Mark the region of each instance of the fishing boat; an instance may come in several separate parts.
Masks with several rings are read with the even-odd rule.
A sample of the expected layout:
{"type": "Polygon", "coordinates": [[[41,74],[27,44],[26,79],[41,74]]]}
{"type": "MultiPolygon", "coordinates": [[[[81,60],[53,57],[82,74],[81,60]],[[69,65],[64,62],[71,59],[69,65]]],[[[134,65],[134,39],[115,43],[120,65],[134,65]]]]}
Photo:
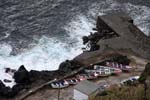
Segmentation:
{"type": "Polygon", "coordinates": [[[80,74],[76,76],[77,78],[81,79],[85,79],[90,80],[95,79],[99,76],[93,73],[88,73],[86,74],[80,74]]]}
{"type": "Polygon", "coordinates": [[[123,71],[118,68],[114,68],[106,66],[96,65],[94,65],[94,69],[102,73],[111,74],[119,75],[119,74],[123,71]]]}
{"type": "Polygon", "coordinates": [[[67,79],[66,81],[71,85],[75,85],[80,82],[80,79],[72,78],[74,79],[67,79]]]}
{"type": "Polygon", "coordinates": [[[58,89],[61,88],[65,88],[69,86],[69,83],[65,80],[62,81],[54,82],[50,84],[52,88],[58,89]]]}
{"type": "Polygon", "coordinates": [[[137,80],[138,82],[139,76],[133,76],[131,77],[130,77],[121,81],[120,84],[123,85],[128,85],[129,82],[132,83],[136,82],[137,80]]]}
{"type": "Polygon", "coordinates": [[[122,70],[124,72],[130,72],[132,69],[132,67],[127,65],[120,64],[115,62],[106,62],[106,66],[113,67],[114,68],[118,68],[122,70]]]}
{"type": "Polygon", "coordinates": [[[94,74],[98,77],[108,76],[112,74],[111,73],[109,69],[99,70],[94,70],[96,69],[91,70],[87,70],[86,68],[85,72],[88,73],[93,73],[94,74]]]}

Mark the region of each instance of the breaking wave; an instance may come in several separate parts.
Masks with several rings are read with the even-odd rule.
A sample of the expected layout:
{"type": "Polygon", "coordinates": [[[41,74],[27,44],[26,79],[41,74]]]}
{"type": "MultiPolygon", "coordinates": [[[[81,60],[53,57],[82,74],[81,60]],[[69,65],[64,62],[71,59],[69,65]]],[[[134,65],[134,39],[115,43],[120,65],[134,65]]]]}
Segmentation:
{"type": "Polygon", "coordinates": [[[103,2],[102,2],[99,4],[92,4],[91,8],[90,6],[91,11],[90,9],[89,14],[94,18],[95,16],[107,14],[111,13],[115,12],[113,13],[120,12],[125,12],[131,16],[134,20],[135,26],[136,24],[138,28],[139,27],[141,30],[142,31],[146,34],[144,35],[150,36],[150,8],[146,6],[140,5],[134,5],[130,3],[121,3],[117,2],[114,0],[107,0],[103,2]]]}
{"type": "MultiPolygon", "coordinates": [[[[92,33],[92,28],[96,26],[95,25],[96,16],[101,15],[103,15],[112,12],[117,12],[124,11],[131,15],[135,21],[135,23],[144,33],[148,35],[150,31],[150,22],[149,24],[150,18],[150,8],[149,8],[145,6],[133,5],[129,3],[124,3],[122,4],[112,0],[107,0],[104,2],[92,4],[89,8],[88,16],[81,14],[78,15],[72,18],[72,20],[66,25],[61,27],[67,32],[68,36],[64,39],[67,40],[63,42],[56,38],[52,38],[44,36],[43,36],[39,39],[37,44],[30,44],[34,46],[24,51],[23,52],[16,55],[10,55],[12,50],[12,48],[9,44],[5,43],[0,45],[0,72],[4,73],[4,69],[5,67],[9,67],[13,69],[17,69],[21,65],[25,65],[25,67],[29,70],[33,69],[36,70],[57,70],[59,65],[61,62],[66,60],[67,59],[71,59],[82,52],[81,48],[83,47],[81,37],[85,35],[88,35],[91,31],[92,33]]],[[[5,75],[5,74],[0,74],[0,79],[2,80],[5,78],[12,80],[13,80],[11,76],[5,75]]],[[[13,86],[9,84],[5,85],[11,86],[13,86]]]]}

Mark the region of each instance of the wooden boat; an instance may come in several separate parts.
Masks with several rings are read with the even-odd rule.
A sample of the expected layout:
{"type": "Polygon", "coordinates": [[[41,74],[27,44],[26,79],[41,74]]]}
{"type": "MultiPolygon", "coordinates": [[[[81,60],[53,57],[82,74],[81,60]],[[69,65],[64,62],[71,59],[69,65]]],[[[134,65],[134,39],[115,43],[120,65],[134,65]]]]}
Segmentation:
{"type": "Polygon", "coordinates": [[[132,67],[127,65],[124,65],[113,62],[106,62],[106,66],[113,67],[114,68],[118,68],[125,72],[130,72],[132,69],[132,67]]]}
{"type": "Polygon", "coordinates": [[[80,82],[80,79],[79,79],[73,78],[75,79],[67,79],[66,81],[71,85],[75,85],[80,82]]]}
{"type": "Polygon", "coordinates": [[[112,74],[110,70],[108,68],[106,69],[96,69],[98,70],[95,69],[91,70],[85,69],[85,72],[89,74],[95,74],[95,76],[100,77],[104,76],[108,76],[112,74]]]}
{"type": "Polygon", "coordinates": [[[94,69],[100,72],[108,74],[116,74],[117,75],[121,73],[123,71],[118,68],[114,68],[106,66],[94,65],[94,69]]]}
{"type": "Polygon", "coordinates": [[[133,76],[131,77],[130,77],[121,81],[120,84],[123,85],[127,85],[129,81],[131,83],[132,83],[136,81],[138,81],[139,77],[140,76],[133,76]]]}
{"type": "Polygon", "coordinates": [[[82,79],[80,78],[89,80],[96,79],[97,77],[99,76],[97,76],[93,73],[88,73],[86,74],[82,74],[75,76],[80,79],[82,79]]]}
{"type": "Polygon", "coordinates": [[[54,82],[50,84],[52,88],[58,89],[61,88],[65,88],[69,86],[69,83],[67,81],[63,80],[64,81],[54,82]]]}

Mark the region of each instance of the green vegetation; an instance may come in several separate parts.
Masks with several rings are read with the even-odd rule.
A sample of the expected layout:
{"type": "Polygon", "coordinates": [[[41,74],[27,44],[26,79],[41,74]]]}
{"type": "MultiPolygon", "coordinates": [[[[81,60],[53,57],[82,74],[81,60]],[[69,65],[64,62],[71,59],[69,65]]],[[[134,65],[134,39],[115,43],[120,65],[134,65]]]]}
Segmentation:
{"type": "Polygon", "coordinates": [[[145,69],[142,73],[139,79],[139,82],[144,83],[147,78],[150,77],[150,63],[148,63],[147,65],[146,63],[145,69]]]}
{"type": "Polygon", "coordinates": [[[126,86],[120,87],[116,86],[112,87],[108,90],[107,89],[107,94],[109,95],[103,95],[105,96],[99,95],[98,94],[95,98],[95,96],[91,97],[91,99],[89,100],[143,100],[144,94],[144,86],[140,84],[141,85],[135,86],[126,86]]]}
{"type": "Polygon", "coordinates": [[[125,86],[120,87],[116,86],[113,86],[103,93],[95,94],[91,96],[90,100],[150,100],[150,95],[149,97],[150,91],[149,83],[150,77],[150,63],[147,63],[145,67],[145,69],[142,73],[139,79],[139,81],[140,82],[136,81],[134,83],[130,81],[127,81],[125,85],[125,86]],[[142,83],[143,84],[138,84],[140,83],[138,82],[142,83]]]}
{"type": "Polygon", "coordinates": [[[127,56],[118,55],[116,56],[111,60],[114,62],[118,62],[120,64],[129,65],[130,61],[127,57],[127,56]]]}

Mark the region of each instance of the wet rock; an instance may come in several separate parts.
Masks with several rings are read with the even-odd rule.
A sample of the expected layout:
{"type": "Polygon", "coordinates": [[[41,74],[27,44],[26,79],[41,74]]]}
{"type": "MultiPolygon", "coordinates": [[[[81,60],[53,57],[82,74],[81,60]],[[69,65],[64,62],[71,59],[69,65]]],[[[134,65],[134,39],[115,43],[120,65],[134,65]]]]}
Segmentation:
{"type": "Polygon", "coordinates": [[[17,84],[12,87],[12,91],[16,93],[16,94],[21,91],[21,90],[25,88],[25,86],[20,84],[17,84]]]}
{"type": "Polygon", "coordinates": [[[31,83],[29,73],[22,64],[19,69],[14,73],[14,78],[16,83],[23,84],[30,84],[31,83]]]}
{"type": "Polygon", "coordinates": [[[0,81],[0,92],[1,94],[2,90],[5,86],[1,80],[0,81]]]}
{"type": "Polygon", "coordinates": [[[88,43],[89,39],[87,36],[83,36],[82,38],[84,46],[86,43],[88,43]]]}
{"type": "Polygon", "coordinates": [[[30,79],[32,82],[37,80],[38,79],[42,78],[41,77],[41,72],[33,70],[32,69],[29,73],[30,79]]]}
{"type": "Polygon", "coordinates": [[[10,72],[11,69],[10,68],[6,68],[5,70],[5,74],[6,73],[10,72]]]}
{"type": "Polygon", "coordinates": [[[37,81],[40,80],[48,81],[53,79],[59,76],[59,74],[62,74],[57,72],[58,71],[41,71],[31,70],[29,73],[31,82],[37,81]]]}
{"type": "Polygon", "coordinates": [[[2,82],[0,79],[0,96],[1,96],[8,98],[13,97],[19,92],[17,91],[13,91],[10,87],[6,87],[2,82]]]}
{"type": "Polygon", "coordinates": [[[6,79],[2,80],[6,83],[9,83],[13,81],[6,79]]]}
{"type": "Polygon", "coordinates": [[[91,46],[90,51],[94,51],[99,50],[100,46],[95,43],[91,43],[91,46]]]}
{"type": "Polygon", "coordinates": [[[15,97],[14,96],[18,93],[14,91],[9,87],[5,87],[2,89],[3,91],[1,94],[1,96],[3,96],[7,98],[15,97]]]}

